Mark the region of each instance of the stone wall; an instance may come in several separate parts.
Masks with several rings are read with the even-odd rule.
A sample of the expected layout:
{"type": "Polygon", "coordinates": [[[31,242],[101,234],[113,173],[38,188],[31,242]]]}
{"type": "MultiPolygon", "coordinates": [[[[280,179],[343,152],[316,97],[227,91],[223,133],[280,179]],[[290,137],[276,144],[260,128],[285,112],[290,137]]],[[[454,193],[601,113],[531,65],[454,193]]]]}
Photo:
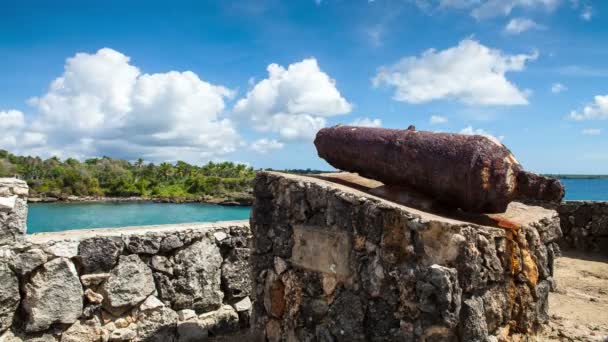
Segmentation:
{"type": "Polygon", "coordinates": [[[25,234],[27,215],[27,198],[29,190],[27,184],[23,181],[12,178],[0,178],[0,246],[5,245],[9,245],[23,240],[25,234]]]}
{"type": "Polygon", "coordinates": [[[0,247],[0,341],[198,341],[210,339],[230,340],[247,336],[251,309],[251,286],[249,260],[251,235],[247,221],[224,222],[213,224],[191,224],[109,229],[80,230],[37,234],[24,237],[27,189],[22,182],[2,180],[0,184],[0,232],[4,246],[0,247]]]}
{"type": "Polygon", "coordinates": [[[565,248],[574,248],[583,251],[599,252],[608,255],[608,202],[604,201],[566,201],[558,207],[563,235],[560,245],[565,248]]]}
{"type": "Polygon", "coordinates": [[[258,173],[254,186],[255,200],[250,222],[254,238],[252,261],[255,296],[252,325],[271,341],[499,341],[536,333],[541,323],[547,321],[548,293],[553,286],[553,260],[558,250],[556,241],[560,236],[559,217],[555,211],[512,202],[506,214],[483,217],[501,227],[477,224],[431,214],[371,195],[362,183],[348,186],[315,178],[268,172],[258,173]]]}

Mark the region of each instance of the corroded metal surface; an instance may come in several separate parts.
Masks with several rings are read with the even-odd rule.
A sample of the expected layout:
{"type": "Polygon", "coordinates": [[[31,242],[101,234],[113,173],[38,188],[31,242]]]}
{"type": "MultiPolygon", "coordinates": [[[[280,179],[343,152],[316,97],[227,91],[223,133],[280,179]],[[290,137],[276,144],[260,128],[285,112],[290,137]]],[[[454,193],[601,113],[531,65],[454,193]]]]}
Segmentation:
{"type": "Polygon", "coordinates": [[[336,126],[318,131],[315,142],[319,156],[338,169],[355,172],[364,177],[375,179],[387,185],[407,186],[432,196],[445,205],[462,209],[466,211],[491,213],[504,212],[508,204],[515,199],[523,200],[560,201],[564,194],[564,188],[558,180],[526,172],[505,146],[486,137],[446,133],[439,133],[416,131],[413,127],[405,130],[344,126],[336,126]]]}

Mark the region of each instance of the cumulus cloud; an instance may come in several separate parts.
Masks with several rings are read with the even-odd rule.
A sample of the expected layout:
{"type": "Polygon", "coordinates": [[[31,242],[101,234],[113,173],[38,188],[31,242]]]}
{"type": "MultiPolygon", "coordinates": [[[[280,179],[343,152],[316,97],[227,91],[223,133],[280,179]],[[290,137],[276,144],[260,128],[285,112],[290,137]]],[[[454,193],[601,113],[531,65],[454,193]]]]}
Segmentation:
{"type": "Polygon", "coordinates": [[[263,139],[259,139],[255,141],[251,144],[250,148],[255,151],[262,154],[268,153],[269,151],[281,149],[285,146],[284,145],[283,143],[274,139],[270,139],[264,138],[263,139]]]}
{"type": "Polygon", "coordinates": [[[551,87],[551,92],[556,94],[567,90],[567,87],[564,85],[560,83],[553,83],[551,87]]]}
{"type": "Polygon", "coordinates": [[[569,114],[569,118],[575,120],[579,121],[586,120],[603,120],[608,119],[608,95],[596,95],[592,103],[587,104],[581,111],[573,111],[569,114]]]}
{"type": "Polygon", "coordinates": [[[37,111],[36,119],[28,124],[28,134],[23,136],[25,145],[45,144],[43,154],[49,154],[61,151],[68,155],[86,157],[106,154],[128,158],[142,157],[149,160],[165,159],[172,160],[178,158],[193,161],[208,160],[233,151],[240,143],[240,138],[232,122],[222,116],[225,106],[225,99],[233,96],[233,92],[225,87],[212,84],[200,79],[195,73],[188,71],[183,72],[171,71],[165,73],[145,74],[132,64],[129,57],[115,50],[104,48],[92,54],[80,53],[67,59],[63,74],[52,82],[47,93],[39,97],[32,98],[28,101],[37,111]]]}
{"type": "Polygon", "coordinates": [[[432,115],[429,120],[429,123],[433,125],[442,124],[444,124],[448,122],[448,118],[444,116],[436,115],[432,115]]]}
{"type": "Polygon", "coordinates": [[[581,19],[582,19],[586,21],[590,21],[592,19],[593,15],[593,8],[589,5],[585,5],[582,10],[580,14],[581,19]]]}
{"type": "Polygon", "coordinates": [[[602,134],[601,133],[601,129],[589,128],[591,129],[584,129],[580,132],[584,135],[590,135],[594,136],[602,134]]]}
{"type": "Polygon", "coordinates": [[[530,19],[524,18],[514,18],[509,21],[505,27],[504,32],[508,34],[520,34],[526,31],[534,29],[544,29],[544,26],[538,24],[534,21],[530,19]]]}
{"type": "Polygon", "coordinates": [[[260,81],[248,92],[246,96],[237,102],[233,110],[236,116],[251,123],[254,129],[261,132],[276,132],[285,140],[307,140],[312,139],[317,131],[326,125],[326,117],[349,113],[352,109],[352,105],[342,96],[336,87],[335,81],[319,68],[317,61],[313,57],[296,63],[292,64],[285,68],[277,64],[272,64],[267,67],[268,77],[260,81]]]}
{"type": "Polygon", "coordinates": [[[475,129],[471,126],[468,126],[464,128],[458,133],[468,135],[480,135],[488,138],[498,144],[502,144],[501,142],[504,138],[504,136],[501,136],[497,137],[484,130],[479,128],[475,129]]]}
{"type": "Polygon", "coordinates": [[[528,103],[527,94],[519,89],[505,77],[506,73],[512,71],[522,71],[528,61],[538,58],[538,53],[527,54],[509,55],[499,50],[489,48],[472,39],[465,39],[456,46],[440,51],[431,48],[418,57],[405,57],[394,65],[381,67],[373,82],[374,86],[385,85],[395,87],[395,92],[393,98],[398,101],[413,103],[422,103],[440,99],[453,98],[470,105],[523,105],[528,103]]]}
{"type": "Polygon", "coordinates": [[[489,0],[485,1],[480,1],[479,5],[472,9],[471,15],[477,19],[482,19],[500,16],[509,16],[513,10],[517,8],[530,9],[535,9],[539,8],[544,10],[551,11],[558,7],[560,3],[560,0],[489,0]]]}
{"type": "Polygon", "coordinates": [[[371,127],[381,127],[382,123],[381,119],[371,119],[366,117],[364,118],[357,118],[350,123],[348,124],[352,126],[371,127]]]}

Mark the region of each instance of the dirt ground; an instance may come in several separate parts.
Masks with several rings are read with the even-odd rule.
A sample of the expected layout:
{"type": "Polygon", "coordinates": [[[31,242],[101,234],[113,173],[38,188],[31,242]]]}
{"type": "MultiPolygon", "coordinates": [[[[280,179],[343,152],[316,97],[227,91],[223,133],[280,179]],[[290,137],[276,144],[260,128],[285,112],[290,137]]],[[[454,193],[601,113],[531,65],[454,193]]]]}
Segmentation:
{"type": "Polygon", "coordinates": [[[557,259],[555,263],[555,278],[557,282],[557,291],[550,294],[549,302],[550,322],[545,328],[541,341],[608,341],[608,258],[596,255],[586,255],[579,253],[566,251],[561,258],[557,259]]]}

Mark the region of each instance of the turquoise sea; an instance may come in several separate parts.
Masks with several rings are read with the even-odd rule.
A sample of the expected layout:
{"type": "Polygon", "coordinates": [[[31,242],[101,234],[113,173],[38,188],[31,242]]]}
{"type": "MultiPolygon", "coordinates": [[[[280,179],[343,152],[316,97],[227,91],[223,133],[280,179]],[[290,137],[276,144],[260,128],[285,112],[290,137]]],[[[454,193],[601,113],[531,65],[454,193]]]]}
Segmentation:
{"type": "MultiPolygon", "coordinates": [[[[194,222],[211,222],[229,220],[244,220],[249,218],[250,207],[232,207],[202,204],[175,204],[144,202],[140,203],[66,203],[30,204],[28,219],[28,232],[32,233],[39,232],[58,231],[70,229],[77,229],[148,225],[194,222]]],[[[566,188],[566,200],[608,200],[608,179],[561,179],[566,188]]]]}
{"type": "Polygon", "coordinates": [[[249,219],[250,207],[238,207],[213,205],[196,203],[188,204],[179,204],[144,202],[129,202],[125,203],[110,202],[106,203],[29,203],[28,222],[28,233],[60,231],[71,229],[79,229],[166,224],[196,222],[211,222],[231,220],[244,220],[249,219]]]}

